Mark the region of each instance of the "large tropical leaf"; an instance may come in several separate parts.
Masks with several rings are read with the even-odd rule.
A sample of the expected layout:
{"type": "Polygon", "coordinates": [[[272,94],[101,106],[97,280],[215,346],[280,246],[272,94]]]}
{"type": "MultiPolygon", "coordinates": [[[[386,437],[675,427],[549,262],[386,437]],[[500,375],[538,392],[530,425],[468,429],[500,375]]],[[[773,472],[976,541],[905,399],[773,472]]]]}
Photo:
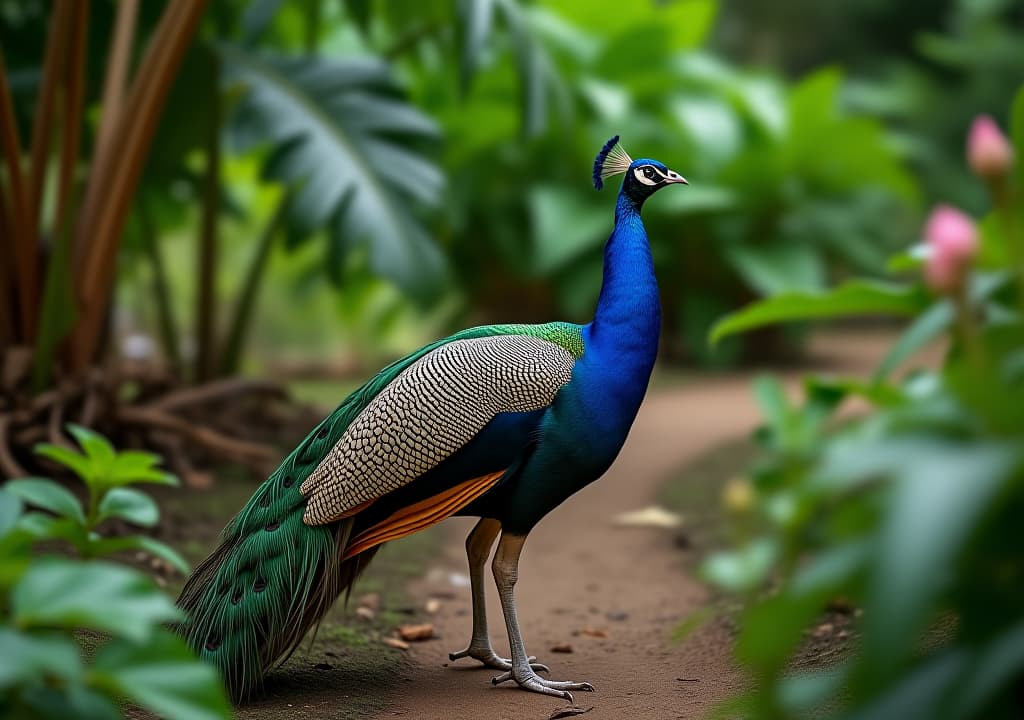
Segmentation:
{"type": "Polygon", "coordinates": [[[259,56],[231,47],[221,48],[227,80],[245,91],[232,118],[232,139],[244,148],[268,144],[272,149],[264,170],[267,177],[293,187],[288,216],[290,234],[304,237],[317,230],[326,229],[329,242],[330,271],[336,272],[342,255],[357,244],[368,243],[372,269],[410,293],[421,297],[436,289],[444,273],[444,258],[424,229],[417,214],[420,209],[438,204],[443,188],[443,175],[420,149],[437,139],[439,132],[433,121],[406,102],[399,94],[386,66],[374,59],[313,57],[279,58],[259,56]]]}

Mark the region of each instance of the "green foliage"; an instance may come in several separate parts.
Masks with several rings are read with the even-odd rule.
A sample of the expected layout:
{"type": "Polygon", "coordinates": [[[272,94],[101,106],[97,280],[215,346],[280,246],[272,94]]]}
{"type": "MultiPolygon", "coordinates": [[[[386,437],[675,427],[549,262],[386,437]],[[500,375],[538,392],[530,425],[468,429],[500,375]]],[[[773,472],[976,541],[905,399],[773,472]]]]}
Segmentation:
{"type": "Polygon", "coordinates": [[[417,219],[414,208],[438,204],[444,186],[439,170],[414,145],[437,140],[438,130],[433,122],[399,97],[386,65],[371,59],[285,58],[262,57],[226,47],[221,50],[229,84],[242,86],[243,94],[233,114],[232,132],[240,151],[268,144],[271,148],[264,169],[264,178],[297,188],[289,199],[288,230],[293,246],[320,228],[328,228],[329,252],[328,270],[336,280],[346,254],[359,243],[369,242],[371,268],[420,297],[437,287],[443,268],[442,256],[417,219]]]}
{"type": "Polygon", "coordinates": [[[711,342],[716,342],[730,335],[744,332],[771,324],[820,318],[829,319],[858,315],[913,315],[920,311],[927,302],[928,297],[915,287],[884,284],[872,281],[855,280],[843,284],[827,292],[811,293],[793,292],[779,294],[747,307],[720,320],[712,329],[711,342]]]}
{"type": "Polygon", "coordinates": [[[0,606],[4,611],[0,630],[0,710],[6,717],[114,719],[121,716],[120,704],[128,701],[166,718],[230,718],[230,710],[216,670],[200,661],[166,625],[185,619],[173,602],[143,572],[96,558],[127,550],[147,552],[187,572],[187,564],[174,550],[147,536],[103,537],[98,528],[110,518],[150,528],[158,522],[158,509],[151,497],[127,485],[139,483],[176,484],[175,478],[156,467],[161,458],[147,452],[117,452],[103,436],[80,426],[68,426],[82,451],[53,445],[39,445],[39,453],[71,469],[84,483],[90,496],[85,508],[71,491],[49,479],[31,478],[11,480],[0,489],[0,606]],[[80,553],[81,560],[39,553],[36,544],[64,540],[80,553]],[[98,638],[94,655],[84,651],[82,630],[98,638]]]}
{"type": "Polygon", "coordinates": [[[459,103],[440,75],[411,66],[415,88],[448,133],[444,162],[450,179],[452,211],[449,221],[453,264],[471,303],[500,318],[512,314],[508,296],[494,285],[512,282],[537,288],[514,302],[519,313],[587,320],[599,289],[601,250],[610,230],[610,198],[595,194],[585,176],[597,147],[617,131],[630,153],[660,158],[692,180],[689,188],[655,197],[644,211],[662,287],[669,347],[703,355],[702,337],[715,316],[747,299],[786,290],[820,291],[838,267],[877,273],[913,211],[917,195],[915,185],[880,123],[842,109],[843,74],[835,67],[811,74],[792,87],[770,74],[742,70],[699,50],[714,16],[714,4],[701,2],[637,3],[617,13],[613,24],[594,4],[567,0],[531,8],[527,18],[553,61],[551,120],[548,131],[527,140],[510,135],[516,119],[517,77],[495,52],[490,66],[482,65],[471,94],[459,103]]]}
{"type": "MultiPolygon", "coordinates": [[[[725,590],[742,593],[744,600],[736,652],[752,681],[741,702],[748,718],[822,717],[941,720],[1013,717],[1019,713],[1019,683],[1024,674],[1024,652],[1020,652],[1024,566],[1016,540],[1024,501],[1024,413],[1018,401],[1024,388],[1024,285],[1017,265],[1024,249],[1024,227],[1003,223],[1000,253],[980,257],[968,287],[928,303],[921,283],[909,281],[891,295],[860,294],[854,281],[816,299],[772,298],[723,321],[716,333],[740,332],[757,324],[861,313],[910,313],[913,320],[872,378],[807,379],[804,403],[791,403],[777,382],[763,379],[754,388],[766,422],[756,436],[765,452],[750,472],[756,500],[751,510],[761,522],[744,519],[745,540],[706,561],[704,576],[725,590]],[[791,659],[829,602],[840,598],[862,610],[857,646],[837,665],[813,674],[792,672],[791,659]],[[918,370],[897,381],[888,380],[895,368],[926,342],[948,332],[951,349],[938,369],[918,370]],[[838,410],[853,395],[869,403],[871,413],[839,423],[838,410]],[[891,297],[916,298],[912,304],[891,303],[891,297]]],[[[1024,187],[1017,176],[996,179],[998,207],[982,225],[1018,215],[1024,204],[1024,187]]],[[[1018,168],[1024,163],[1024,137],[1016,137],[1018,168]]]]}

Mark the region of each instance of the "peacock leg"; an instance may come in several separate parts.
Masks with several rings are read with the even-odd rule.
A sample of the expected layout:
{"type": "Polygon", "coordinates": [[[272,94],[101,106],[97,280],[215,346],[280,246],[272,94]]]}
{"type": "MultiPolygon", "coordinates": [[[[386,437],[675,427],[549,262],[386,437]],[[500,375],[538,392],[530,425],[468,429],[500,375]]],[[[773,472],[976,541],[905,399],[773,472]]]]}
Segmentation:
{"type": "Polygon", "coordinates": [[[492,679],[492,684],[498,684],[512,679],[524,689],[539,693],[561,697],[572,703],[573,697],[570,690],[594,691],[594,686],[585,682],[559,681],[547,680],[539,677],[531,666],[520,631],[514,597],[514,587],[517,581],[519,559],[526,536],[516,536],[503,532],[492,564],[492,568],[502,606],[507,628],[512,657],[512,667],[509,671],[492,679]]]}
{"type": "MultiPolygon", "coordinates": [[[[484,579],[485,566],[492,546],[500,528],[499,521],[483,517],[468,535],[466,541],[466,547],[471,583],[473,628],[470,644],[465,650],[449,653],[451,662],[467,656],[480,661],[484,666],[507,671],[512,669],[511,661],[497,656],[491,645],[488,633],[484,579]]],[[[534,670],[549,672],[548,666],[535,662],[536,657],[529,657],[529,661],[534,670]]]]}

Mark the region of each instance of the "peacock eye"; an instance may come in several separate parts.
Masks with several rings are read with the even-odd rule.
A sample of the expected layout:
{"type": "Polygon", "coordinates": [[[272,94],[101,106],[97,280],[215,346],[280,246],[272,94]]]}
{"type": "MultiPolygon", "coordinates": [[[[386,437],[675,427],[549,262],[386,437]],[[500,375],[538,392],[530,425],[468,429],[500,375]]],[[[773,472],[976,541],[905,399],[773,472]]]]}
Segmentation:
{"type": "Polygon", "coordinates": [[[649,178],[653,178],[654,174],[653,170],[650,166],[646,166],[643,170],[645,177],[649,178]]]}

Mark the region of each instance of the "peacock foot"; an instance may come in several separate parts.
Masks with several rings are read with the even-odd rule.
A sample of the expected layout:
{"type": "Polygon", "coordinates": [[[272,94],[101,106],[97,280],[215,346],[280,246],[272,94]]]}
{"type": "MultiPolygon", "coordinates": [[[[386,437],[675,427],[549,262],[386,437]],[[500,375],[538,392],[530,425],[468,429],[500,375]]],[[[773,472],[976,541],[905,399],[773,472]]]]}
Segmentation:
{"type": "Polygon", "coordinates": [[[513,667],[512,669],[492,679],[492,684],[496,685],[513,679],[522,689],[563,698],[574,704],[574,699],[570,691],[573,690],[594,692],[595,688],[590,683],[584,682],[546,680],[536,675],[532,668],[528,667],[520,669],[513,667]]]}
{"type": "MultiPolygon", "coordinates": [[[[497,655],[489,645],[482,647],[470,645],[466,650],[449,653],[450,662],[466,657],[470,657],[479,661],[486,667],[504,671],[511,671],[512,667],[511,661],[497,655]]],[[[535,662],[537,658],[531,655],[528,660],[533,671],[550,672],[548,666],[535,662]]]]}

